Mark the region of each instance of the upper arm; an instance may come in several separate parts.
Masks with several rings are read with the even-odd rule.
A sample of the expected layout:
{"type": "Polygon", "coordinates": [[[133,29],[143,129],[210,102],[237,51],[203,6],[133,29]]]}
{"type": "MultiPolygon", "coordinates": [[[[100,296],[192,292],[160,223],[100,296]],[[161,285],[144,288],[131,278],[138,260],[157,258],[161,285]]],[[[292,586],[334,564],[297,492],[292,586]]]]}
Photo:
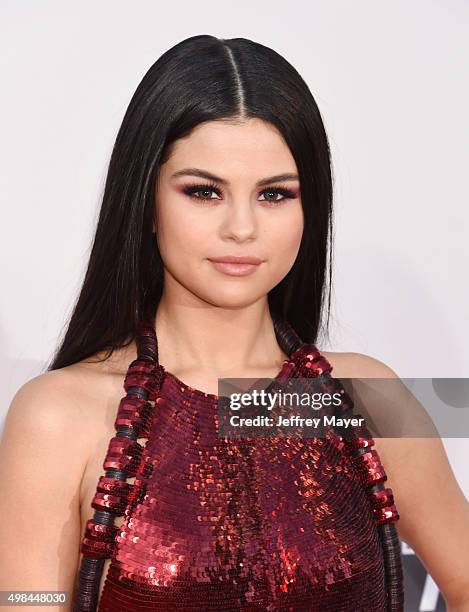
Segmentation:
{"type": "MultiPolygon", "coordinates": [[[[469,565],[469,503],[459,485],[452,470],[441,439],[434,436],[408,438],[404,437],[384,438],[374,437],[375,445],[388,478],[385,484],[393,490],[396,506],[400,517],[396,524],[399,536],[414,550],[442,592],[447,604],[458,607],[463,601],[469,610],[469,578],[467,572],[469,565]]],[[[398,376],[393,370],[379,360],[352,352],[354,363],[354,372],[350,377],[389,378],[398,376]]]]}
{"type": "Polygon", "coordinates": [[[55,590],[66,591],[71,599],[79,555],[80,521],[79,487],[86,462],[86,445],[80,429],[81,414],[74,395],[62,374],[48,372],[29,381],[18,390],[12,401],[6,418],[0,450],[0,590],[55,590]]]}

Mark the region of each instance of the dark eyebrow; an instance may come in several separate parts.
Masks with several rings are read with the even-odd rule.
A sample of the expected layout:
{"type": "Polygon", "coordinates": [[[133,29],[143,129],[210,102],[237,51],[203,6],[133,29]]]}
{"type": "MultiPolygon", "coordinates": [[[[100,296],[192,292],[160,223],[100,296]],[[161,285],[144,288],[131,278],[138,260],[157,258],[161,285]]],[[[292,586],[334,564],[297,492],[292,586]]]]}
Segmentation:
{"type": "MultiPolygon", "coordinates": [[[[175,178],[186,175],[191,176],[195,176],[226,185],[228,182],[223,179],[203,170],[196,168],[187,168],[176,172],[171,175],[171,178],[175,178]]],[[[264,178],[256,183],[257,186],[261,186],[276,182],[291,180],[298,180],[299,178],[297,174],[291,173],[286,173],[264,178]]]]}

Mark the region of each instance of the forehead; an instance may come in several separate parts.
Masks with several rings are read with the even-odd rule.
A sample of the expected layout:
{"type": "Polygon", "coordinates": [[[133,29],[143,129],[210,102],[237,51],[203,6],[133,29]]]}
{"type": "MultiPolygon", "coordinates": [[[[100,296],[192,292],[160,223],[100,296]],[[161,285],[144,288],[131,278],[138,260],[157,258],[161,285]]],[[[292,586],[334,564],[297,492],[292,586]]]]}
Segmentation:
{"type": "Polygon", "coordinates": [[[211,121],[199,125],[187,136],[176,141],[173,145],[171,155],[165,165],[170,172],[183,167],[196,165],[217,174],[227,175],[241,171],[245,176],[247,171],[255,175],[269,173],[296,172],[296,165],[292,155],[280,132],[273,125],[256,118],[251,118],[238,123],[224,121],[211,121]]]}

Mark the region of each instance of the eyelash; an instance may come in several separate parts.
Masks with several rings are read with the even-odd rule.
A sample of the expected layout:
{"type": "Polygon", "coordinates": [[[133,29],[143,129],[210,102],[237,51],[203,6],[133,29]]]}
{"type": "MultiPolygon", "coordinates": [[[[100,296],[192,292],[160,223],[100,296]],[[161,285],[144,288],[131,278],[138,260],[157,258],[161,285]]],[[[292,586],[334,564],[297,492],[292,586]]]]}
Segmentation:
{"type": "MultiPolygon", "coordinates": [[[[221,190],[219,186],[214,183],[207,184],[196,184],[186,185],[182,191],[189,197],[200,202],[209,202],[216,199],[214,198],[202,198],[195,195],[198,191],[214,191],[220,198],[221,194],[221,190]]],[[[260,193],[262,194],[272,192],[279,194],[283,196],[280,200],[263,200],[269,203],[270,206],[274,207],[280,205],[284,200],[297,198],[296,193],[288,189],[278,186],[273,186],[263,189],[260,193]]]]}

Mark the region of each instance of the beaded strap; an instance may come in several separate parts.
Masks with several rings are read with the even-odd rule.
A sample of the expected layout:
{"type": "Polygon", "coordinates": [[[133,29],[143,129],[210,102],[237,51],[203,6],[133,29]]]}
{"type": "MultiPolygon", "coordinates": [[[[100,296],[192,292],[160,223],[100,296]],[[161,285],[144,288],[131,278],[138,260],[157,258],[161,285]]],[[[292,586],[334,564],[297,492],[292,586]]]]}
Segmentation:
{"type": "MultiPolygon", "coordinates": [[[[376,450],[371,448],[375,443],[367,427],[363,425],[359,427],[352,427],[353,435],[346,441],[363,484],[370,496],[370,501],[376,523],[393,522],[397,521],[399,517],[393,498],[392,490],[383,486],[387,477],[376,450]]],[[[342,410],[337,416],[343,418],[354,417],[358,419],[362,416],[353,412],[354,403],[345,390],[340,380],[331,377],[332,366],[317,349],[311,349],[312,345],[304,343],[298,335],[286,321],[274,317],[274,326],[278,337],[283,340],[282,344],[288,348],[289,352],[293,352],[304,346],[308,351],[304,367],[311,372],[314,377],[321,376],[321,382],[328,393],[340,392],[342,399],[342,410]]]]}
{"type": "Polygon", "coordinates": [[[130,364],[124,382],[125,395],[120,401],[114,425],[116,434],[110,441],[103,465],[105,474],[99,478],[95,495],[91,504],[95,511],[93,517],[87,522],[80,548],[83,555],[78,576],[75,600],[73,608],[74,612],[94,612],[97,608],[101,578],[105,559],[111,557],[115,548],[115,539],[119,528],[113,524],[116,517],[129,514],[134,504],[139,500],[142,493],[140,475],[147,476],[151,466],[143,460],[144,447],[136,440],[140,438],[148,438],[155,402],[163,379],[164,369],[158,362],[158,352],[157,341],[154,328],[145,322],[139,328],[137,338],[137,359],[130,364]],[[133,484],[128,483],[127,478],[136,477],[133,484]]]}
{"type": "MultiPolygon", "coordinates": [[[[372,514],[379,533],[382,548],[387,588],[387,612],[402,612],[404,608],[404,594],[402,560],[400,548],[400,541],[395,524],[400,519],[394,500],[392,489],[385,486],[387,476],[377,451],[373,447],[375,442],[365,424],[358,426],[352,424],[347,435],[340,442],[351,458],[357,474],[367,494],[372,514]]],[[[340,408],[336,416],[340,418],[354,417],[358,423],[365,423],[365,419],[358,413],[353,412],[354,404],[340,380],[331,376],[332,366],[313,345],[303,343],[306,359],[297,377],[305,376],[318,377],[326,392],[331,393],[340,392],[342,399],[340,408]]],[[[291,341],[295,341],[294,336],[290,336],[291,341]]],[[[336,429],[342,434],[338,425],[336,429]]]]}

